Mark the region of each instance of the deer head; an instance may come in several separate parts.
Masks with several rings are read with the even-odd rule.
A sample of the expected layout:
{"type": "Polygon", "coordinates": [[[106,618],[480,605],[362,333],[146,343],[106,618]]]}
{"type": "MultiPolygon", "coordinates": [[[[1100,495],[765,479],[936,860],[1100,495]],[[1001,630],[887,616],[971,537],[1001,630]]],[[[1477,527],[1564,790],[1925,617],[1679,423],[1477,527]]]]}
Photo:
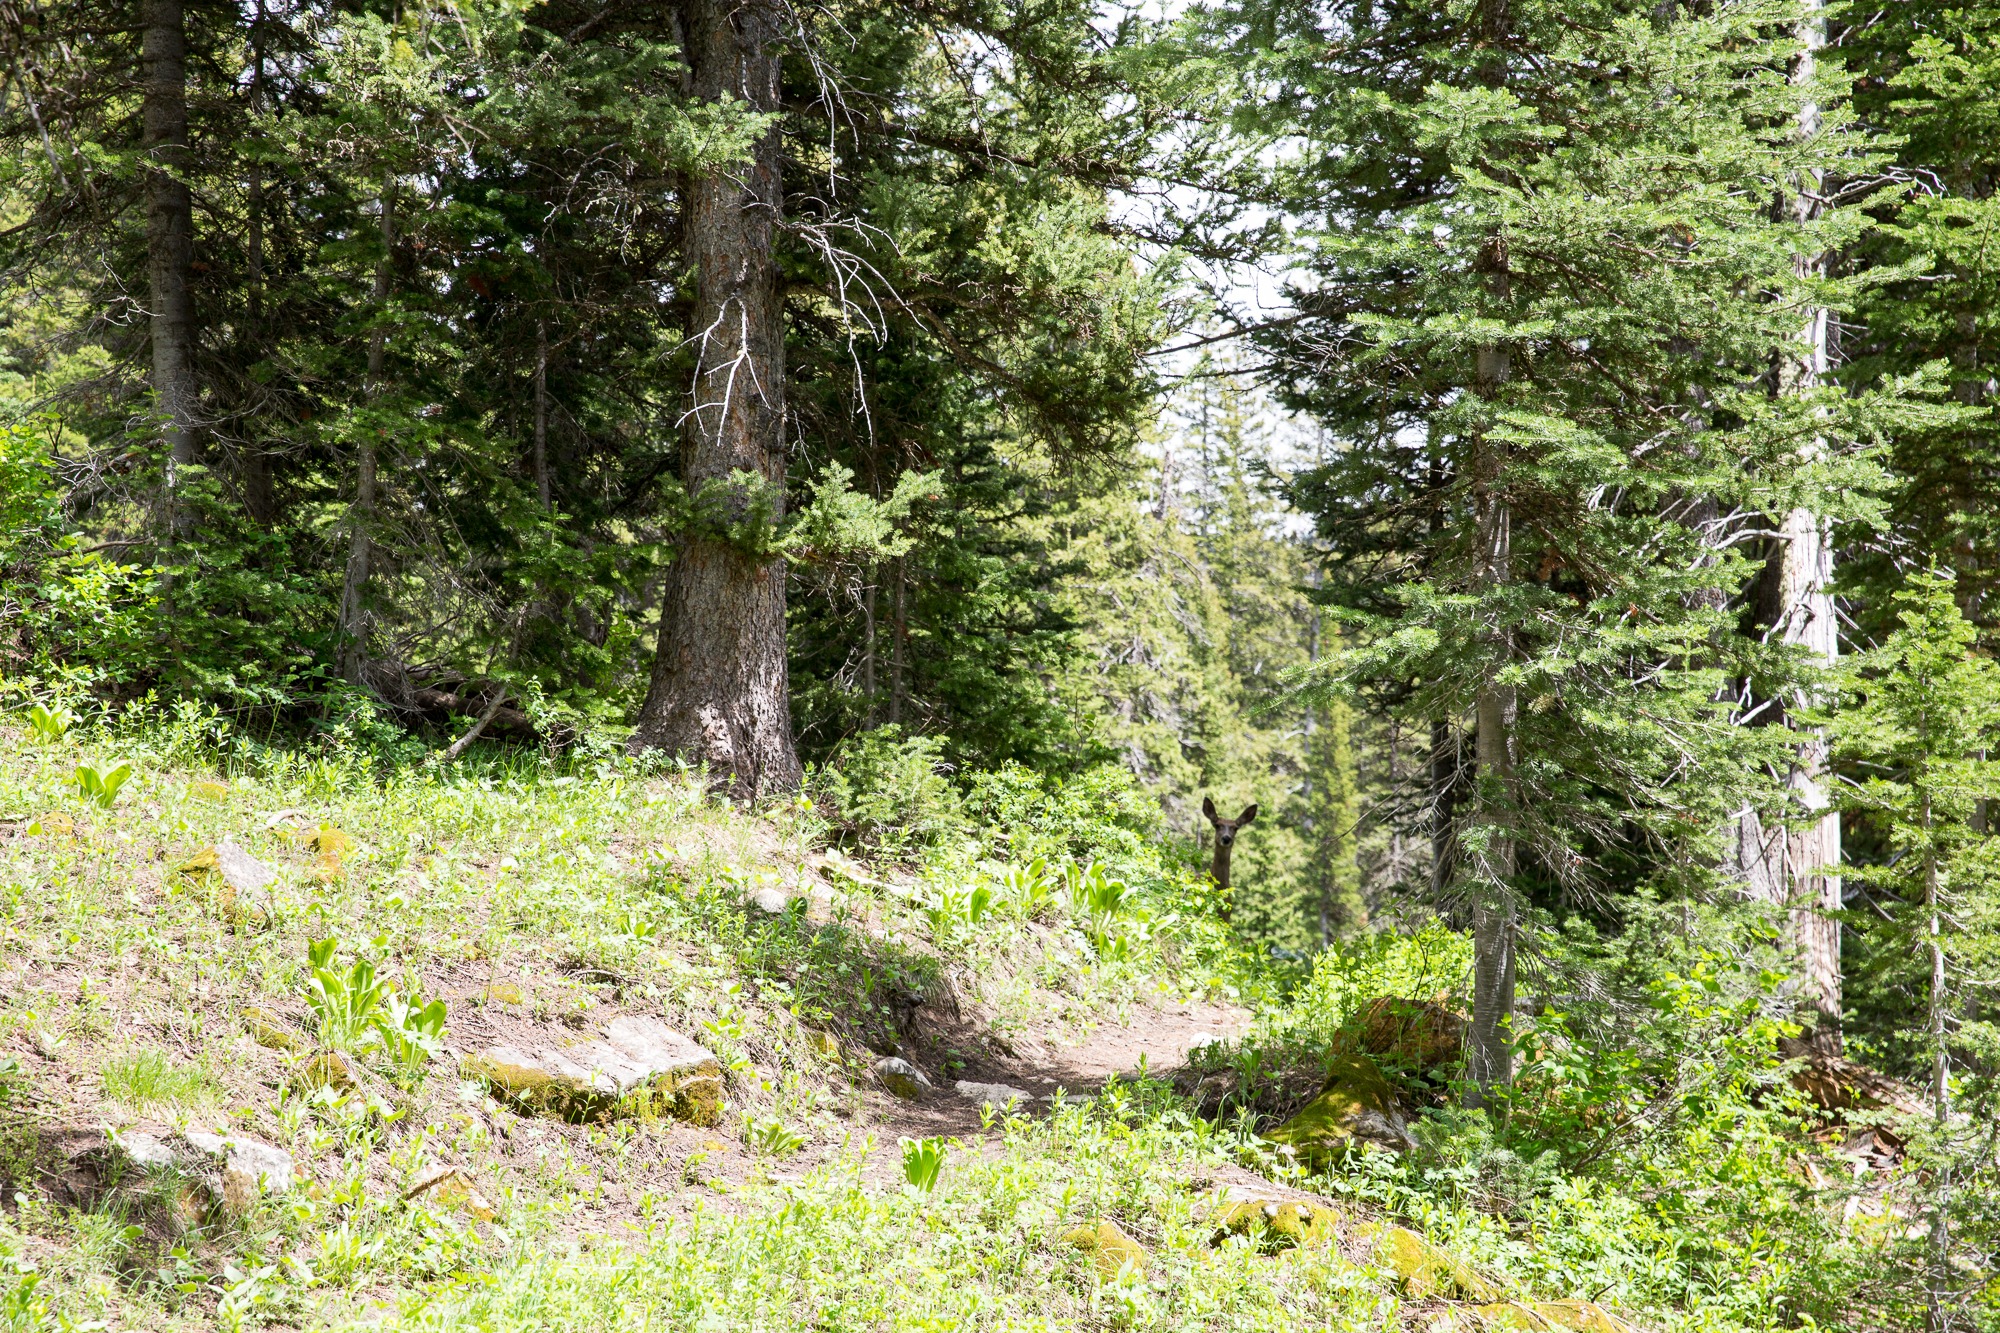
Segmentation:
{"type": "Polygon", "coordinates": [[[1220,817],[1211,798],[1204,797],[1202,812],[1216,831],[1211,873],[1219,889],[1230,888],[1230,856],[1239,830],[1253,822],[1258,812],[1256,803],[1249,804],[1234,820],[1220,817]]]}

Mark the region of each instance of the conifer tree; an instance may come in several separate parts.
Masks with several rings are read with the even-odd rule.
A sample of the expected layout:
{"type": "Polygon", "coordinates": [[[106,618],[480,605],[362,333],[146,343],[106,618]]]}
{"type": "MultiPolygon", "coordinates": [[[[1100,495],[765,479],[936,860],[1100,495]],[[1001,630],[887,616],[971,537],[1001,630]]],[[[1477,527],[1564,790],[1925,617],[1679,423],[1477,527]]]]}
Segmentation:
{"type": "Polygon", "coordinates": [[[1803,508],[1831,521],[1867,510],[1850,448],[1875,436],[1881,405],[1820,387],[1779,394],[1772,358],[1797,340],[1803,310],[1848,300],[1835,282],[1795,262],[1848,244],[1866,222],[1852,207],[1778,214],[1770,201],[1812,173],[1858,159],[1859,147],[1831,110],[1816,137],[1793,132],[1804,100],[1833,105],[1823,88],[1792,81],[1797,11],[1762,3],[1701,7],[1522,3],[1461,6],[1247,4],[1207,10],[1205,22],[1257,58],[1246,77],[1284,165],[1272,183],[1300,221],[1293,316],[1255,331],[1288,404],[1326,423],[1339,452],[1296,488],[1330,549],[1329,594],[1357,616],[1366,636],[1336,672],[1350,686],[1371,683],[1435,726],[1434,758],[1463,746],[1474,760],[1440,857],[1443,883],[1475,930],[1470,1101],[1508,1079],[1516,950],[1528,907],[1603,900],[1617,863],[1680,888],[1718,857],[1729,814],[1763,767],[1786,771],[1784,752],[1720,712],[1726,678],[1750,676],[1767,692],[1798,660],[1739,639],[1725,605],[1748,581],[1733,535],[1803,508]]]}
{"type": "Polygon", "coordinates": [[[1924,1064],[1933,1123],[1917,1138],[1915,1157],[1931,1178],[1925,1206],[1929,1214],[1920,1281],[1928,1328],[1941,1332],[1956,1325],[1961,1282],[1952,1265],[1955,1221],[1969,1221],[1974,1246],[1990,1241],[1996,1181],[1993,1144],[1977,1124],[1993,1115],[1994,1006],[2000,997],[1992,972],[2000,923],[2000,857],[1987,827],[1989,803],[2000,797],[2000,763],[1989,756],[2000,739],[2000,666],[1975,652],[1976,631],[1957,608],[1955,579],[1934,573],[1914,575],[1893,601],[1900,624],[1879,647],[1851,659],[1845,675],[1858,700],[1838,716],[1840,750],[1859,763],[1860,779],[1845,792],[1844,807],[1873,824],[1887,853],[1879,863],[1855,867],[1849,874],[1869,892],[1869,911],[1856,914],[1878,960],[1921,959],[1916,977],[1875,976],[1877,986],[1907,981],[1920,996],[1919,1019],[1900,1034],[1924,1064]],[[1970,1065],[1977,1076],[1968,1082],[1954,1065],[1970,1065]]]}

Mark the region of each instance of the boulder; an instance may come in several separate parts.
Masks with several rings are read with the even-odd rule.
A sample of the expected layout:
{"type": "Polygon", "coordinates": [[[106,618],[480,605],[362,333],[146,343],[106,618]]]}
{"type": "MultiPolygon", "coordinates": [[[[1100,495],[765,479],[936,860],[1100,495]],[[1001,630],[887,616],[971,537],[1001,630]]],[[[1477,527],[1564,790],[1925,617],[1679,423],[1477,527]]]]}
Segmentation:
{"type": "Polygon", "coordinates": [[[1035,1100],[1032,1094],[1010,1085],[959,1080],[954,1085],[954,1091],[961,1097],[1001,1111],[1027,1106],[1035,1100]]]}
{"type": "Polygon", "coordinates": [[[292,1087],[302,1091],[310,1091],[328,1086],[338,1093],[353,1088],[357,1082],[353,1067],[346,1056],[336,1051],[325,1051],[311,1057],[300,1064],[291,1079],[292,1087]]]}
{"type": "Polygon", "coordinates": [[[603,1025],[598,1039],[550,1043],[548,1048],[531,1051],[515,1045],[497,1044],[483,1049],[466,1060],[468,1071],[485,1079],[500,1096],[530,1114],[547,1114],[575,1122],[603,1121],[626,1116],[668,1115],[697,1125],[714,1125],[720,1121],[723,1096],[722,1069],[713,1055],[693,1041],[649,1016],[622,1016],[603,1025]]]}
{"type": "Polygon", "coordinates": [[[1349,1026],[1359,1051],[1396,1068],[1422,1073],[1457,1064],[1462,1055],[1465,1018],[1440,1003],[1399,997],[1379,997],[1365,1006],[1349,1026]]]}
{"type": "Polygon", "coordinates": [[[1345,1154],[1357,1142],[1373,1143],[1396,1152],[1415,1145],[1388,1082],[1371,1060],[1361,1055],[1337,1058],[1321,1092],[1282,1126],[1264,1135],[1267,1140],[1291,1149],[1310,1169],[1322,1169],[1345,1154]]]}
{"type": "Polygon", "coordinates": [[[1062,1237],[1066,1243],[1091,1255],[1101,1276],[1109,1280],[1127,1272],[1142,1275],[1147,1271],[1149,1256],[1146,1249],[1109,1219],[1073,1228],[1062,1237]]]}
{"type": "Polygon", "coordinates": [[[75,1164],[88,1172],[98,1198],[119,1194],[147,1194],[166,1206],[173,1222],[182,1227],[198,1222],[202,1214],[217,1207],[230,1218],[244,1216],[262,1195],[289,1192],[298,1180],[292,1155],[273,1145],[245,1135],[133,1128],[83,1151],[75,1164]]]}
{"type": "Polygon", "coordinates": [[[1596,1303],[1578,1300],[1533,1302],[1523,1301],[1495,1302],[1456,1309],[1448,1330],[1434,1320],[1429,1333],[1487,1333],[1564,1333],[1634,1333],[1630,1326],[1596,1303]]]}
{"type": "Polygon", "coordinates": [[[1308,1200],[1288,1199],[1232,1188],[1219,1195],[1212,1217],[1218,1228],[1210,1242],[1219,1245],[1232,1236],[1248,1237],[1262,1253],[1273,1253],[1333,1236],[1339,1221],[1338,1213],[1328,1206],[1308,1200]]]}
{"type": "Polygon", "coordinates": [[[286,1051],[303,1051],[311,1045],[306,1038],[273,1012],[257,1006],[245,1006],[239,1015],[246,1032],[257,1044],[270,1049],[286,1051]]]}
{"type": "Polygon", "coordinates": [[[877,1060],[872,1071],[877,1082],[893,1095],[906,1100],[918,1100],[933,1087],[923,1072],[902,1057],[890,1056],[877,1060]]]}
{"type": "Polygon", "coordinates": [[[1389,1271],[1404,1294],[1414,1299],[1444,1298],[1490,1303],[1499,1302],[1501,1294],[1496,1286],[1479,1275],[1466,1261],[1436,1246],[1415,1232],[1397,1225],[1372,1224],[1356,1230],[1356,1237],[1372,1246],[1375,1263],[1389,1271]]]}
{"type": "Polygon", "coordinates": [[[423,1170],[402,1196],[406,1201],[421,1198],[433,1204],[452,1208],[482,1221],[491,1221],[497,1214],[492,1205],[478,1190],[469,1176],[460,1167],[440,1165],[423,1170]]]}

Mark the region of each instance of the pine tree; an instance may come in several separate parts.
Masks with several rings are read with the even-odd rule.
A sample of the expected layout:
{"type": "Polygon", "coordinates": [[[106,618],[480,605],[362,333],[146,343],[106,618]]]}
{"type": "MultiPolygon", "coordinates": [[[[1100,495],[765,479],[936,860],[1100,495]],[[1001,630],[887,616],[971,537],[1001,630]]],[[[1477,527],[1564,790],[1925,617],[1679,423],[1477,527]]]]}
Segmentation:
{"type": "Polygon", "coordinates": [[[1989,803],[2000,797],[2000,764],[1988,756],[2000,738],[2000,666],[1975,652],[1976,632],[1956,607],[1956,579],[1935,573],[1914,575],[1893,601],[1900,624],[1880,646],[1849,661],[1846,679],[1859,700],[1838,717],[1839,748],[1861,763],[1862,780],[1848,789],[1843,805],[1875,826],[1884,843],[1884,860],[1849,871],[1870,894],[1870,911],[1856,914],[1877,958],[1920,958],[1921,1021],[1900,1033],[1925,1065],[1933,1123],[1915,1145],[1915,1158],[1931,1179],[1924,1205],[1930,1216],[1921,1279],[1927,1326],[1939,1332],[1958,1325],[1963,1281],[1952,1265],[1955,1220],[1968,1220],[1975,1246],[1991,1239],[1996,1165],[1991,1138],[1963,1113],[1989,1119],[1996,1109],[1990,1072],[1996,1048],[1991,1021],[2000,997],[1992,972],[2000,913],[2000,858],[1987,827],[1989,803]],[[1955,1054],[1982,1071],[1962,1104],[1956,1104],[1955,1054]]]}
{"type": "Polygon", "coordinates": [[[1442,829],[1439,883],[1460,903],[1475,932],[1470,1101],[1509,1078],[1516,948],[1529,904],[1593,903],[1632,874],[1688,888],[1718,856],[1720,836],[1758,765],[1788,766],[1772,739],[1729,725],[1720,704],[1730,675],[1784,681],[1798,658],[1739,640],[1726,606],[1748,580],[1728,533],[1804,508],[1831,521],[1867,511],[1848,446],[1875,438],[1880,408],[1827,389],[1777,394],[1772,357],[1797,340],[1801,309],[1848,300],[1837,284],[1795,261],[1846,246],[1866,222],[1853,208],[1774,215],[1773,197],[1858,151],[1831,109],[1817,137],[1792,131],[1806,99],[1832,106],[1825,89],[1789,82],[1797,11],[1760,3],[1703,7],[1493,3],[1444,9],[1366,3],[1307,10],[1281,4],[1214,8],[1204,21],[1248,52],[1253,106],[1278,108],[1270,130],[1285,164],[1272,183],[1301,224],[1293,317],[1256,330],[1287,404],[1326,423],[1339,452],[1296,488],[1330,549],[1329,592],[1357,615],[1363,637],[1337,670],[1350,689],[1368,685],[1431,728],[1442,829]]]}

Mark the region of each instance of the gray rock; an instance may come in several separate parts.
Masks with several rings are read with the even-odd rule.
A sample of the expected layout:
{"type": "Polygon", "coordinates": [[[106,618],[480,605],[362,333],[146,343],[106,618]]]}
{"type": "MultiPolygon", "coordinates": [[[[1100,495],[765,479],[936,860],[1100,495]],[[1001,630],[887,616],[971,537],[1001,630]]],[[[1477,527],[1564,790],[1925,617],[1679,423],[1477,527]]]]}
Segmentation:
{"type": "Polygon", "coordinates": [[[1004,1111],[1016,1105],[1025,1107],[1035,1100],[1034,1096],[1026,1091],[1010,1085],[959,1080],[954,1085],[954,1090],[963,1098],[1004,1111]]]}
{"type": "Polygon", "coordinates": [[[768,915],[777,916],[783,915],[790,907],[791,897],[777,888],[763,888],[750,895],[751,904],[768,915]]]}
{"type": "Polygon", "coordinates": [[[878,1060],[873,1067],[873,1073],[878,1083],[893,1095],[906,1100],[916,1100],[933,1087],[925,1075],[910,1062],[899,1057],[891,1056],[878,1060]]]}
{"type": "Polygon", "coordinates": [[[209,1168],[220,1170],[220,1195],[225,1208],[233,1215],[242,1215],[262,1193],[286,1193],[294,1186],[297,1169],[290,1154],[281,1149],[253,1138],[188,1131],[180,1137],[191,1149],[205,1157],[209,1168]]]}
{"type": "Polygon", "coordinates": [[[225,838],[216,848],[217,868],[226,885],[239,893],[262,891],[278,876],[276,870],[225,838]]]}
{"type": "MultiPolygon", "coordinates": [[[[104,1185],[117,1189],[171,1172],[233,1216],[243,1216],[263,1193],[289,1193],[298,1179],[293,1157],[281,1148],[247,1136],[188,1131],[180,1134],[160,1131],[132,1130],[112,1136],[108,1143],[87,1153],[104,1185]]],[[[176,1211],[186,1213],[189,1209],[176,1205],[176,1211]]]]}
{"type": "Polygon", "coordinates": [[[722,1071],[713,1054],[653,1016],[622,1016],[604,1024],[599,1040],[551,1039],[546,1047],[530,1051],[511,1045],[491,1045],[469,1058],[467,1067],[521,1109],[574,1121],[600,1121],[624,1116],[662,1112],[702,1126],[719,1123],[722,1103],[722,1071]]]}

